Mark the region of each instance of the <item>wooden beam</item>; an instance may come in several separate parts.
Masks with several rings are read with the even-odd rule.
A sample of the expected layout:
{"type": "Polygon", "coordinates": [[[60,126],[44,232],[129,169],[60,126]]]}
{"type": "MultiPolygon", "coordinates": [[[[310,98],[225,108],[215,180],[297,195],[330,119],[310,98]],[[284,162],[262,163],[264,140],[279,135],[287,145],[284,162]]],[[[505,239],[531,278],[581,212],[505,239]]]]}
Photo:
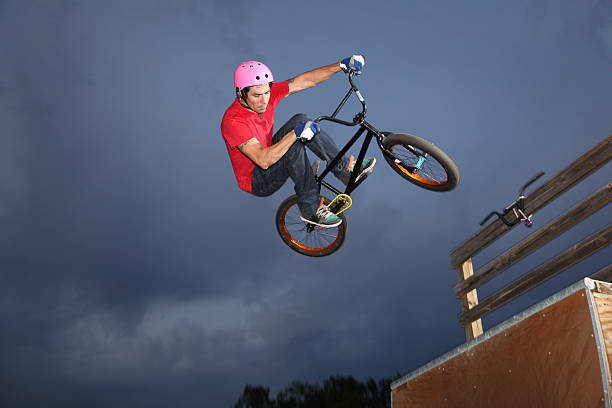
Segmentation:
{"type": "Polygon", "coordinates": [[[598,190],[580,203],[576,205],[518,244],[475,272],[472,276],[458,283],[454,288],[455,295],[459,297],[463,295],[488,281],[518,261],[552,240],[573,226],[609,203],[612,199],[612,181],[598,190]]]}
{"type": "Polygon", "coordinates": [[[609,264],[588,277],[592,279],[607,282],[612,282],[612,264],[609,264]]]}
{"type": "MultiPolygon", "coordinates": [[[[612,134],[611,134],[564,169],[525,198],[525,214],[532,214],[609,161],[612,157],[612,134]]],[[[461,263],[475,255],[506,232],[511,229],[500,220],[496,219],[450,253],[450,264],[456,269],[461,263]]],[[[507,221],[514,222],[516,218],[513,213],[508,213],[507,221]]]]}
{"type": "Polygon", "coordinates": [[[475,307],[460,314],[458,319],[460,324],[464,326],[478,319],[543,282],[554,276],[600,249],[608,245],[612,239],[612,224],[610,224],[603,229],[577,244],[576,244],[557,256],[536,268],[526,275],[516,280],[504,288],[487,298],[475,307]]]}
{"type": "MultiPolygon", "coordinates": [[[[475,321],[470,322],[464,326],[466,334],[466,339],[469,341],[483,334],[483,331],[481,319],[475,319],[475,321]]],[[[476,290],[472,290],[461,297],[462,309],[464,312],[469,310],[478,305],[478,298],[476,290]]],[[[473,268],[471,259],[469,259],[457,268],[458,278],[460,282],[468,278],[473,275],[473,268]]]]}

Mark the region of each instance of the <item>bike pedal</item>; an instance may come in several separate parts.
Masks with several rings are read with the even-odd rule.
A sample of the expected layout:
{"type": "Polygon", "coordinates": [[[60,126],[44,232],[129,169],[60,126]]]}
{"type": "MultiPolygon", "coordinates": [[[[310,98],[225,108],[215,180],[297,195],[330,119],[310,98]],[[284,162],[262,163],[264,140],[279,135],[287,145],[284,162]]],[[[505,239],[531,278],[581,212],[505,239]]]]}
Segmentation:
{"type": "Polygon", "coordinates": [[[329,207],[333,209],[332,204],[338,200],[338,204],[340,204],[340,207],[333,212],[337,215],[338,215],[344,211],[352,206],[352,200],[350,196],[346,194],[340,194],[337,196],[330,202],[329,207]]]}

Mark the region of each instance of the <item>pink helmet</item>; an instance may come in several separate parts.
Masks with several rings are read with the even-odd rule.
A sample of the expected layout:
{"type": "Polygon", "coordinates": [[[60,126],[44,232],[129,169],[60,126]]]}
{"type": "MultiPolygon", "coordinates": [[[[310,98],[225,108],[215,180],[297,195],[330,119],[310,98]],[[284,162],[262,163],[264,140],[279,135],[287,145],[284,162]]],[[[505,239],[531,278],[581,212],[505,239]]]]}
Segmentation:
{"type": "Polygon", "coordinates": [[[236,89],[239,91],[246,87],[274,82],[273,76],[271,71],[267,66],[260,62],[256,61],[247,61],[242,63],[236,68],[234,76],[234,81],[236,89]]]}

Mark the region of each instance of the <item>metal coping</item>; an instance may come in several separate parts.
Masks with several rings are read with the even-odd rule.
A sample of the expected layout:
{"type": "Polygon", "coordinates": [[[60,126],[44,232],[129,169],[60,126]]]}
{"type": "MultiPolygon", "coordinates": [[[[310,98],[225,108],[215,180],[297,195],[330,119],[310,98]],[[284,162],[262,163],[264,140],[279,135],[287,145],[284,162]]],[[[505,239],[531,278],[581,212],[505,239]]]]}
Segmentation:
{"type": "MultiPolygon", "coordinates": [[[[611,408],[611,403],[610,394],[608,391],[610,383],[610,379],[608,377],[608,373],[606,368],[608,363],[607,358],[606,348],[602,334],[601,324],[597,318],[595,302],[593,294],[589,290],[589,295],[587,298],[591,316],[592,323],[594,331],[601,372],[605,405],[606,408],[611,408]]],[[[585,280],[585,285],[591,290],[595,288],[595,285],[591,279],[587,278],[585,280]]]]}
{"type": "MultiPolygon", "coordinates": [[[[497,335],[521,321],[535,314],[549,306],[579,291],[593,288],[592,280],[588,278],[583,279],[530,307],[488,330],[480,336],[463,344],[418,368],[407,375],[400,378],[391,383],[391,390],[393,390],[426,372],[479,344],[497,335]]],[[[594,315],[590,297],[586,297],[589,298],[589,307],[591,311],[592,320],[594,315]]],[[[608,402],[609,397],[606,392],[606,402],[608,402]]],[[[598,338],[597,342],[598,350],[600,346],[598,338]]],[[[600,354],[600,364],[601,362],[601,352],[600,354]]],[[[607,403],[606,407],[610,406],[607,403]]]]}

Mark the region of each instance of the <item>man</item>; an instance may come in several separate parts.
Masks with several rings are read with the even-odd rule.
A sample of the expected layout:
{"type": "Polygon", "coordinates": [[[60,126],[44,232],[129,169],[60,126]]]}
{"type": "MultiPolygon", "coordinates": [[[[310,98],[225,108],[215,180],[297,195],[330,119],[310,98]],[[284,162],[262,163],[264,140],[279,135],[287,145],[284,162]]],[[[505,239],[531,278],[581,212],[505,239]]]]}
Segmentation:
{"type": "MultiPolygon", "coordinates": [[[[329,162],[338,154],[339,150],[331,138],[304,114],[296,114],[272,136],[275,106],[285,97],[312,87],[328,79],[337,72],[351,70],[360,75],[364,63],[363,55],[355,55],[338,62],[303,73],[292,79],[275,83],[270,69],[261,62],[249,61],[239,64],[234,76],[236,99],[223,115],[221,129],[237,180],[240,188],[256,196],[268,196],[278,190],[289,177],[293,180],[302,221],[324,228],[336,227],[341,223],[341,219],[330,211],[327,206],[319,205],[319,190],[305,150],[305,145],[322,160],[329,162]]],[[[343,158],[332,173],[346,185],[354,166],[353,159],[343,158]]],[[[376,159],[369,158],[364,160],[357,179],[365,177],[372,172],[376,159]]]]}

